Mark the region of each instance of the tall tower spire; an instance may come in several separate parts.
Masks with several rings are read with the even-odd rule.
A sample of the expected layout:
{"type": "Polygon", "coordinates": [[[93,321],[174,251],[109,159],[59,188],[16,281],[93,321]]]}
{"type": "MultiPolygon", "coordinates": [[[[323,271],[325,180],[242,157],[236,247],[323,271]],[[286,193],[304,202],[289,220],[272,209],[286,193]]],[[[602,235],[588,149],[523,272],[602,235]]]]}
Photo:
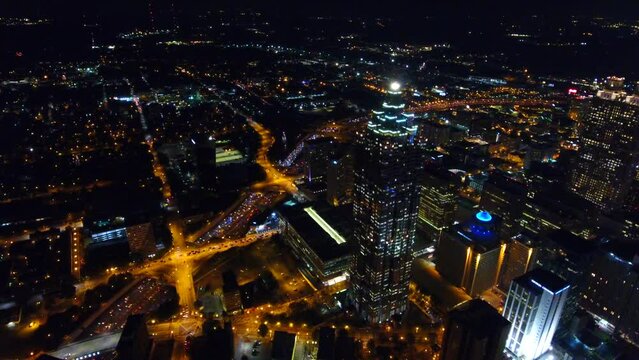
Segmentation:
{"type": "Polygon", "coordinates": [[[405,105],[402,97],[401,86],[397,81],[390,84],[381,109],[374,112],[368,124],[366,133],[356,147],[354,199],[354,235],[357,246],[352,272],[353,297],[360,316],[370,322],[381,322],[389,320],[393,314],[401,314],[406,310],[408,301],[408,289],[412,260],[412,253],[417,217],[418,194],[417,177],[421,163],[413,140],[416,130],[411,124],[412,116],[404,112],[405,105]]]}
{"type": "Polygon", "coordinates": [[[379,134],[388,135],[396,135],[405,134],[406,131],[414,133],[417,129],[412,127],[412,122],[413,114],[404,113],[405,105],[402,95],[401,84],[396,81],[392,81],[389,86],[386,97],[382,104],[382,108],[378,110],[373,110],[374,117],[368,124],[368,128],[379,134]]]}

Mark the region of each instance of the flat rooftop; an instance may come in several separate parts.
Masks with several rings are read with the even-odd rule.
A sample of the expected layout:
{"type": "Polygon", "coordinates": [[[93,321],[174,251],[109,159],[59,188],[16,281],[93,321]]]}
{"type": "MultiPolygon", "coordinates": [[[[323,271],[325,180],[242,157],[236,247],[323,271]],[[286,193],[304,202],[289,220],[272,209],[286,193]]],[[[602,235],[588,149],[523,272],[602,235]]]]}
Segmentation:
{"type": "Polygon", "coordinates": [[[506,319],[494,308],[486,302],[480,299],[474,299],[461,303],[450,311],[449,318],[458,323],[463,324],[467,327],[474,329],[474,333],[477,335],[489,336],[505,328],[510,326],[510,322],[506,319]]]}
{"type": "Polygon", "coordinates": [[[520,285],[536,292],[540,292],[544,290],[550,291],[551,293],[556,294],[569,288],[570,284],[566,280],[551,272],[542,268],[537,268],[513,280],[520,285]]]}
{"type": "Polygon", "coordinates": [[[294,201],[287,201],[278,207],[277,210],[291,225],[295,230],[306,242],[311,249],[324,261],[328,261],[348,255],[350,252],[349,240],[352,229],[352,214],[350,206],[334,207],[322,202],[318,202],[310,204],[301,204],[294,201]]]}
{"type": "Polygon", "coordinates": [[[86,355],[93,354],[101,354],[115,349],[121,336],[121,332],[116,332],[114,333],[110,333],[93,337],[77,342],[66,345],[53,352],[49,353],[51,356],[62,359],[73,358],[79,358],[86,355]]]}

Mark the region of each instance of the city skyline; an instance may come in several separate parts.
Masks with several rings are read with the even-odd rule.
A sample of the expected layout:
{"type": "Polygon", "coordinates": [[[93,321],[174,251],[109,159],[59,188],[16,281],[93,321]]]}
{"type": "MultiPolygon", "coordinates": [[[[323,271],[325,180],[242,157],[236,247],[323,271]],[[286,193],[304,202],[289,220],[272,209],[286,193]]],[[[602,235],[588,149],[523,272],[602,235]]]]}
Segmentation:
{"type": "Polygon", "coordinates": [[[514,3],[415,2],[183,1],[170,0],[67,2],[24,0],[0,8],[0,358],[86,360],[146,359],[297,360],[361,360],[422,359],[471,360],[639,359],[639,69],[638,4],[627,0],[514,3]]]}

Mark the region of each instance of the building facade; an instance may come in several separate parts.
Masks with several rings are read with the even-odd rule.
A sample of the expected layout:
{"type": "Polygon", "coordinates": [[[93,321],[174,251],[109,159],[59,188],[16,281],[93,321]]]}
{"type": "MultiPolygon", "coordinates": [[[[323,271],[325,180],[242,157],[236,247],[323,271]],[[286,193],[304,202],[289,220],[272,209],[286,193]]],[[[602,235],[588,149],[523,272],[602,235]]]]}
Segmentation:
{"type": "Polygon", "coordinates": [[[419,190],[417,178],[421,164],[414,138],[416,131],[410,115],[404,113],[404,104],[399,83],[392,83],[381,111],[374,111],[374,117],[369,121],[364,135],[356,146],[355,157],[355,180],[353,205],[355,252],[352,274],[353,294],[354,303],[360,316],[369,322],[381,322],[389,320],[393,315],[402,313],[406,310],[408,302],[408,288],[413,257],[412,250],[415,234],[419,196],[419,190]]]}
{"type": "Polygon", "coordinates": [[[498,287],[503,291],[508,291],[512,280],[526,273],[536,267],[537,257],[539,253],[539,244],[532,238],[523,234],[519,234],[511,238],[511,240],[507,247],[505,259],[501,271],[498,287]]]}
{"type": "Polygon", "coordinates": [[[480,207],[492,214],[497,214],[502,220],[502,231],[508,236],[512,236],[518,232],[518,221],[522,214],[522,208],[526,198],[526,188],[524,184],[518,182],[501,172],[495,172],[490,175],[488,179],[484,184],[481,196],[480,207]]]}
{"type": "Polygon", "coordinates": [[[485,211],[480,211],[474,217],[463,223],[457,225],[443,234],[437,249],[437,259],[436,268],[443,278],[454,285],[461,288],[471,296],[476,296],[496,285],[504,259],[507,244],[501,240],[499,226],[500,220],[485,211]]]}
{"type": "Polygon", "coordinates": [[[328,203],[334,206],[338,206],[352,202],[353,183],[354,179],[353,172],[353,155],[348,150],[347,152],[333,158],[328,164],[326,179],[326,186],[327,190],[326,195],[326,199],[328,203]]]}
{"type": "Polygon", "coordinates": [[[639,162],[639,96],[628,96],[620,91],[607,90],[598,92],[597,96],[592,99],[579,127],[579,135],[581,143],[577,160],[571,174],[569,185],[569,189],[576,194],[605,210],[611,210],[621,207],[624,203],[629,191],[631,183],[637,172],[637,166],[639,162]]]}
{"type": "Polygon", "coordinates": [[[418,228],[425,233],[429,240],[435,242],[439,241],[442,232],[448,229],[452,226],[457,208],[457,203],[458,197],[455,188],[443,179],[431,174],[427,174],[421,184],[419,208],[418,213],[418,228]]]}
{"type": "Polygon", "coordinates": [[[302,204],[289,205],[285,203],[277,209],[279,221],[279,227],[284,241],[291,249],[293,254],[301,264],[299,269],[307,279],[318,287],[331,285],[346,280],[352,257],[352,249],[347,240],[350,235],[343,231],[347,228],[346,221],[350,226],[350,217],[346,214],[347,208],[337,208],[326,206],[302,204]]]}
{"type": "Polygon", "coordinates": [[[639,266],[637,266],[637,259],[619,255],[614,252],[602,252],[593,262],[588,275],[585,288],[580,302],[581,306],[595,317],[605,327],[622,334],[634,342],[639,344],[639,329],[637,325],[639,321],[639,266]]]}
{"type": "Polygon", "coordinates": [[[510,287],[504,308],[503,315],[512,324],[506,344],[507,351],[524,360],[531,359],[537,359],[551,348],[551,342],[558,325],[568,293],[570,286],[564,279],[546,270],[539,268],[527,273],[513,280],[510,287]]]}

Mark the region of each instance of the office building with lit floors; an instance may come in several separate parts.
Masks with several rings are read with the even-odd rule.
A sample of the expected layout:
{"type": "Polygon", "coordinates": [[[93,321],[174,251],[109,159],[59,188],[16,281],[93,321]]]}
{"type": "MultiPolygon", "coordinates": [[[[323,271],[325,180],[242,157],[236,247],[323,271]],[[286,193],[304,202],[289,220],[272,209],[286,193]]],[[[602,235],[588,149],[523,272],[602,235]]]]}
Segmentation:
{"type": "Polygon", "coordinates": [[[460,224],[454,226],[443,234],[438,246],[436,254],[437,255],[436,268],[442,277],[454,285],[461,288],[472,297],[476,296],[491,288],[497,284],[504,258],[507,244],[500,238],[500,219],[485,211],[480,211],[470,219],[460,224]]]}
{"type": "Polygon", "coordinates": [[[508,353],[525,360],[538,358],[551,349],[551,343],[559,322],[568,294],[570,284],[560,277],[542,268],[537,268],[513,280],[510,287],[503,312],[503,316],[512,323],[506,346],[508,353]]]}
{"type": "Polygon", "coordinates": [[[399,83],[392,83],[380,111],[374,111],[374,115],[369,121],[364,134],[356,146],[354,168],[355,177],[353,198],[354,238],[356,244],[353,268],[351,272],[353,301],[360,316],[367,321],[378,323],[389,320],[393,315],[402,313],[407,309],[408,301],[409,280],[411,272],[419,195],[418,176],[421,164],[414,138],[417,129],[412,123],[412,117],[404,112],[404,104],[399,83]]]}
{"type": "Polygon", "coordinates": [[[601,250],[586,273],[587,278],[586,285],[580,300],[581,307],[593,315],[600,327],[611,333],[615,332],[637,344],[639,339],[639,258],[630,244],[615,244],[609,247],[601,250]]]}
{"type": "Polygon", "coordinates": [[[596,97],[591,99],[579,127],[580,149],[569,180],[569,189],[576,194],[605,210],[613,210],[623,206],[628,196],[631,184],[636,174],[639,163],[639,95],[629,96],[621,90],[603,90],[598,92],[596,97]]]}
{"type": "Polygon", "coordinates": [[[499,289],[505,292],[508,290],[513,279],[526,273],[536,267],[537,258],[541,244],[533,236],[529,236],[525,234],[519,234],[511,238],[507,246],[505,257],[502,267],[498,285],[499,289]]]}
{"type": "Polygon", "coordinates": [[[457,201],[458,199],[457,190],[452,182],[435,173],[427,173],[422,181],[420,188],[420,199],[418,213],[418,229],[423,232],[429,242],[438,242],[442,233],[452,226],[457,208],[457,201]]]}
{"type": "Polygon", "coordinates": [[[442,360],[502,360],[505,346],[510,327],[510,322],[504,318],[501,314],[490,305],[481,299],[473,299],[458,305],[449,312],[444,334],[441,357],[442,360]]]}

